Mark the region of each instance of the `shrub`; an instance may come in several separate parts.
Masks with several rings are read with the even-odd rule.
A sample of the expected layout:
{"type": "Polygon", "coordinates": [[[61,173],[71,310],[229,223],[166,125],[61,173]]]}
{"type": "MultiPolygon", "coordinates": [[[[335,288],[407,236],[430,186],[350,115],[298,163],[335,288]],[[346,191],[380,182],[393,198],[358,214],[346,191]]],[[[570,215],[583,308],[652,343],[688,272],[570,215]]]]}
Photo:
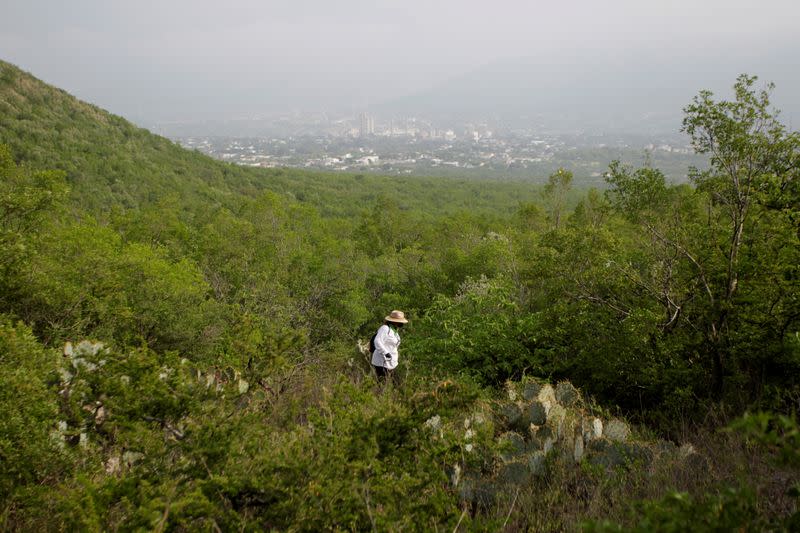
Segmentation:
{"type": "Polygon", "coordinates": [[[4,505],[18,493],[29,487],[46,483],[64,467],[68,464],[68,456],[59,446],[58,439],[52,438],[57,426],[58,403],[56,394],[47,386],[54,366],[54,354],[43,349],[32,334],[31,329],[21,323],[16,323],[6,315],[0,315],[0,414],[0,506],[4,505]]]}

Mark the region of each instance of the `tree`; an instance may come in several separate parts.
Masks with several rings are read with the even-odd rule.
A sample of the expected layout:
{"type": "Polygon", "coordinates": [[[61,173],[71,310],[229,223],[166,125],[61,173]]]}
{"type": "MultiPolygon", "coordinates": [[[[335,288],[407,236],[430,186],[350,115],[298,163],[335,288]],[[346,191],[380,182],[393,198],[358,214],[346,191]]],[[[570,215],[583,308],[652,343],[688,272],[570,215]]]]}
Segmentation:
{"type": "Polygon", "coordinates": [[[547,200],[551,219],[555,228],[559,229],[562,214],[565,207],[567,194],[571,188],[573,173],[560,167],[557,171],[549,176],[548,181],[544,188],[544,195],[547,200]]]}
{"type": "MultiPolygon", "coordinates": [[[[0,504],[5,509],[15,493],[22,493],[27,487],[40,485],[66,465],[68,457],[60,450],[58,444],[51,436],[58,410],[58,397],[47,387],[54,357],[39,344],[28,327],[21,323],[15,323],[9,316],[0,314],[0,414],[0,458],[0,504]]],[[[5,518],[0,518],[1,525],[5,518]]]]}
{"type": "Polygon", "coordinates": [[[700,191],[708,193],[710,208],[721,207],[723,233],[718,241],[724,264],[723,282],[713,287],[704,279],[706,291],[712,307],[707,324],[706,334],[713,358],[713,390],[717,396],[722,392],[725,360],[724,339],[735,297],[739,289],[742,271],[740,258],[746,232],[751,221],[754,203],[759,203],[762,194],[767,193],[773,184],[780,183],[785,190],[792,181],[796,182],[798,154],[800,139],[796,133],[788,133],[777,118],[778,112],[771,108],[769,95],[774,86],[770,84],[758,92],[753,87],[758,77],[741,75],[734,86],[735,97],[734,101],[715,101],[710,91],[701,91],[685,109],[682,131],[689,133],[695,152],[710,155],[710,167],[706,170],[690,169],[690,177],[700,191]]]}
{"type": "Polygon", "coordinates": [[[30,255],[30,245],[38,230],[43,218],[57,205],[63,200],[67,193],[63,172],[53,171],[31,171],[14,163],[9,147],[0,143],[0,305],[7,308],[16,296],[11,294],[16,292],[20,283],[19,275],[24,269],[24,263],[30,255]]]}
{"type": "Polygon", "coordinates": [[[710,156],[707,170],[690,169],[695,188],[667,185],[660,171],[647,167],[634,170],[613,162],[607,176],[610,203],[639,230],[635,235],[639,257],[626,263],[614,262],[631,283],[630,295],[636,292],[661,305],[665,313],[660,332],[676,341],[676,332],[683,330],[682,340],[678,344],[690,366],[695,360],[707,370],[713,398],[722,397],[727,374],[743,380],[748,372],[754,391],[768,368],[779,369],[781,359],[791,360],[792,343],[785,342],[798,322],[798,265],[800,258],[796,227],[798,197],[796,190],[798,135],[787,132],[768,103],[770,86],[758,93],[751,88],[757,78],[742,76],[735,82],[735,101],[714,101],[710,92],[702,91],[686,109],[683,131],[689,134],[696,152],[710,156]]]}
{"type": "Polygon", "coordinates": [[[665,177],[661,171],[648,167],[633,169],[614,160],[610,165],[606,180],[612,188],[606,193],[612,205],[629,220],[644,230],[643,240],[636,242],[639,257],[636,268],[631,260],[621,261],[624,255],[620,253],[611,265],[623,275],[632,285],[658,303],[663,309],[665,315],[660,327],[663,331],[672,329],[683,315],[684,307],[696,297],[693,288],[699,284],[707,284],[704,269],[700,267],[689,240],[686,229],[696,217],[696,199],[681,187],[667,187],[665,177]],[[689,284],[682,273],[687,272],[696,279],[689,284]]]}

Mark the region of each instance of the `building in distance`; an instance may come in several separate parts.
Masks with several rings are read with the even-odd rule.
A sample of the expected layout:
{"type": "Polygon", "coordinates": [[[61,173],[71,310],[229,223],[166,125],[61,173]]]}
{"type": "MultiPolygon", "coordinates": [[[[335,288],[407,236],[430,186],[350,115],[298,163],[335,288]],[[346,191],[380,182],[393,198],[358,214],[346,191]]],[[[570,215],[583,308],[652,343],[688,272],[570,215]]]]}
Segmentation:
{"type": "Polygon", "coordinates": [[[375,130],[374,117],[369,114],[363,111],[360,116],[360,124],[359,133],[360,137],[365,137],[369,136],[374,135],[375,130]]]}

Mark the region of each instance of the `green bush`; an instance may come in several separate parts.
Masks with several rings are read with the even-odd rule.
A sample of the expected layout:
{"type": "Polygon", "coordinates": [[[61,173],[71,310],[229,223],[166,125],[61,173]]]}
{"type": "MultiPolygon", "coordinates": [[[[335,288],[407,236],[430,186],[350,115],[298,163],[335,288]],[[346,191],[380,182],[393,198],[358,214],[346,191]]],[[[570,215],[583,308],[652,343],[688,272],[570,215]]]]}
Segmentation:
{"type": "Polygon", "coordinates": [[[481,278],[474,280],[468,279],[454,297],[440,296],[436,298],[420,324],[416,324],[408,349],[413,354],[414,364],[421,367],[437,368],[446,373],[461,373],[474,377],[480,384],[496,386],[513,377],[520,377],[524,372],[541,374],[542,368],[534,350],[537,332],[535,316],[523,313],[512,297],[511,286],[502,278],[494,279],[481,278]]]}
{"type": "Polygon", "coordinates": [[[159,350],[180,350],[194,357],[208,353],[213,346],[220,329],[221,310],[210,298],[210,290],[198,268],[189,258],[171,262],[162,249],[140,244],[123,244],[118,234],[112,230],[88,222],[80,225],[53,226],[38,248],[26,277],[25,297],[17,303],[18,313],[35,326],[42,336],[53,341],[74,340],[83,337],[112,339],[121,344],[142,342],[159,350]]]}
{"type": "Polygon", "coordinates": [[[685,493],[671,493],[661,500],[641,504],[638,511],[639,517],[635,526],[627,527],[608,522],[597,522],[585,523],[582,530],[588,533],[634,532],[639,533],[676,533],[690,531],[700,533],[720,533],[734,531],[756,533],[773,529],[774,525],[764,518],[759,511],[754,492],[747,490],[726,489],[717,495],[710,495],[700,498],[695,498],[685,493]]]}
{"type": "Polygon", "coordinates": [[[49,386],[54,376],[56,356],[52,351],[45,350],[37,341],[29,328],[5,315],[0,315],[0,414],[0,507],[4,507],[25,490],[49,484],[63,472],[70,460],[57,433],[59,417],[58,398],[56,391],[49,386]]]}

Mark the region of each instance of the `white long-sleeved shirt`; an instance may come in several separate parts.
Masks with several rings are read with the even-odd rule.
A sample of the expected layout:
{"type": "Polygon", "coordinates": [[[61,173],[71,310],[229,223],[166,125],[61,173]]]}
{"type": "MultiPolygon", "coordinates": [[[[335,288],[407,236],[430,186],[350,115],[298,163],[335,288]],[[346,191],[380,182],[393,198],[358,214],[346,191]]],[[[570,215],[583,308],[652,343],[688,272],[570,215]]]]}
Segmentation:
{"type": "Polygon", "coordinates": [[[401,341],[399,334],[392,328],[385,324],[378,329],[374,342],[375,350],[372,355],[372,365],[379,366],[389,369],[394,369],[398,364],[398,348],[401,341]]]}

